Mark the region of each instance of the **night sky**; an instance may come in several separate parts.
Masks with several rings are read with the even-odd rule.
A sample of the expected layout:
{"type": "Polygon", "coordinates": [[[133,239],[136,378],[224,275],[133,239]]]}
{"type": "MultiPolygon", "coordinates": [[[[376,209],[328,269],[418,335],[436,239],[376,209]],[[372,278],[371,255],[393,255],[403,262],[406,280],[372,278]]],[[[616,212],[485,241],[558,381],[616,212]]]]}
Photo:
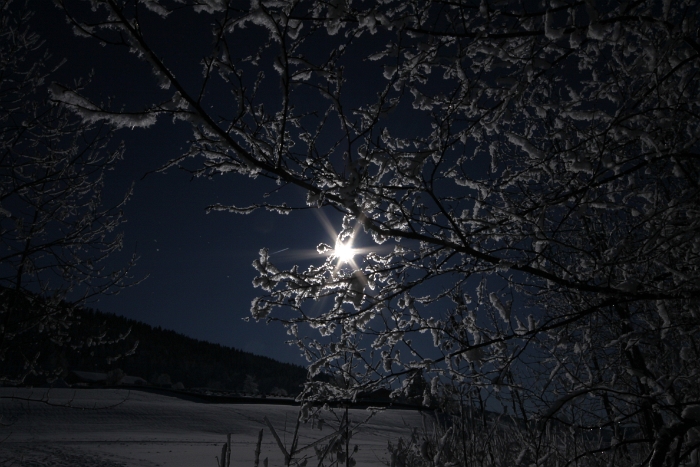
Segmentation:
{"type": "MultiPolygon", "coordinates": [[[[250,301],[260,292],[251,285],[256,272],[251,265],[261,248],[268,247],[279,267],[285,268],[295,263],[324,260],[315,250],[320,241],[333,244],[334,240],[323,226],[322,215],[337,227],[341,218],[332,212],[297,211],[287,216],[261,211],[246,216],[217,212],[206,214],[206,207],[214,203],[247,205],[260,200],[265,191],[277,188],[272,182],[264,179],[251,180],[240,176],[230,176],[210,179],[193,177],[184,170],[171,169],[164,173],[153,172],[185,150],[191,131],[186,124],[161,119],[154,127],[117,132],[116,139],[126,142],[125,158],[111,174],[104,192],[105,204],[116,203],[134,182],[133,195],[124,209],[127,222],[122,226],[125,237],[123,252],[110,258],[115,268],[123,266],[134,252],[139,258],[131,275],[144,281],[113,296],[105,296],[90,305],[94,308],[179,332],[191,337],[237,348],[283,361],[301,364],[305,362],[295,349],[286,345],[287,334],[281,325],[242,321],[249,316],[250,301]]],[[[75,37],[58,9],[50,2],[44,2],[33,19],[33,27],[47,41],[46,45],[57,63],[62,57],[67,60],[57,75],[57,81],[68,82],[94,74],[88,90],[94,101],[105,101],[113,96],[128,106],[157,99],[157,88],[147,66],[124,49],[100,47],[95,41],[75,37]]],[[[283,196],[297,206],[303,206],[305,194],[289,188],[283,196]]],[[[171,62],[186,64],[190,51],[180,48],[171,62]]],[[[195,48],[197,39],[189,40],[195,48]]]]}

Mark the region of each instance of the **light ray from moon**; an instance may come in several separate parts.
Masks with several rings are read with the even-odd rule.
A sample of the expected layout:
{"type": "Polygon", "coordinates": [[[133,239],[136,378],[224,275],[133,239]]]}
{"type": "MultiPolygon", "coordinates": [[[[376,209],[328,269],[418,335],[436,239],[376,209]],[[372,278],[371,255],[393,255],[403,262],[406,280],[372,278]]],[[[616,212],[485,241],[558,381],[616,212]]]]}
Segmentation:
{"type": "Polygon", "coordinates": [[[341,239],[339,233],[335,231],[326,215],[320,210],[316,210],[319,220],[330,237],[336,239],[335,247],[329,254],[338,260],[336,267],[336,271],[340,269],[344,264],[348,264],[355,270],[359,269],[358,265],[353,258],[357,254],[367,253],[370,250],[354,248],[353,243],[360,228],[360,223],[356,223],[349,238],[341,239]]]}

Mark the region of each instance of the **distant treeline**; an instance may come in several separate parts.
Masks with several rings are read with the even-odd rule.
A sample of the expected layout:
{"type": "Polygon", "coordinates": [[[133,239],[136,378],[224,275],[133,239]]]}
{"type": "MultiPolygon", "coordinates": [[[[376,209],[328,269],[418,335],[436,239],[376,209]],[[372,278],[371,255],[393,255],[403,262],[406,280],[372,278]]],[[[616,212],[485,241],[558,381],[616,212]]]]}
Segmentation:
{"type": "MultiPolygon", "coordinates": [[[[72,323],[65,331],[71,338],[60,345],[48,341],[40,331],[26,333],[23,340],[36,342],[32,352],[41,351],[41,357],[35,362],[44,374],[27,376],[24,383],[34,385],[46,385],[48,374],[60,375],[57,381],[67,378],[73,370],[104,373],[121,371],[125,374],[144,378],[151,384],[163,386],[180,383],[186,388],[207,388],[216,390],[266,394],[297,394],[306,379],[306,370],[301,366],[283,363],[236,349],[190,338],[178,333],[119,316],[90,309],[76,309],[69,319],[72,323]]],[[[21,372],[22,360],[7,354],[5,360],[0,362],[0,374],[6,375],[21,372]]]]}
{"type": "Polygon", "coordinates": [[[212,389],[245,392],[254,392],[256,382],[259,393],[268,394],[276,388],[285,390],[289,394],[297,394],[306,379],[306,370],[301,366],[283,363],[236,349],[191,338],[178,333],[122,317],[90,310],[79,311],[81,324],[75,327],[94,333],[122,334],[131,329],[129,335],[120,342],[93,347],[89,352],[79,352],[70,363],[71,368],[87,371],[107,371],[118,368],[128,375],[139,376],[154,384],[166,374],[173,384],[182,383],[186,388],[205,387],[212,389]],[[127,355],[138,343],[132,355],[127,355]]]}

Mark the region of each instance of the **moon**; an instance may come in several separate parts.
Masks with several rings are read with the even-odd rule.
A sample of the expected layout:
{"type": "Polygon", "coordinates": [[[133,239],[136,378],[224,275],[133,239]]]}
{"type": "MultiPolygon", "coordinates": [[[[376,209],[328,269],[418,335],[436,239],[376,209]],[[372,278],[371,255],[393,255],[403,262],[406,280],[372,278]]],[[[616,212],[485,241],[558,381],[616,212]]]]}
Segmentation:
{"type": "Polygon", "coordinates": [[[338,241],[335,246],[333,254],[340,262],[346,263],[351,262],[355,254],[355,250],[351,246],[350,242],[345,243],[338,241]]]}

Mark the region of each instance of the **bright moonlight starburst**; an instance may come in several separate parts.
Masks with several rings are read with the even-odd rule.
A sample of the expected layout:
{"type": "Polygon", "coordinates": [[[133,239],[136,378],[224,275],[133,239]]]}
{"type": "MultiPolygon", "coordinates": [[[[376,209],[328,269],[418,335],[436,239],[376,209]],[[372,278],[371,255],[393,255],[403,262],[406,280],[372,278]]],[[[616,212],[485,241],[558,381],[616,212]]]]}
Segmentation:
{"type": "Polygon", "coordinates": [[[352,261],[355,254],[356,254],[355,249],[351,247],[351,242],[344,243],[340,241],[337,241],[333,253],[333,255],[342,263],[347,263],[352,261]]]}

